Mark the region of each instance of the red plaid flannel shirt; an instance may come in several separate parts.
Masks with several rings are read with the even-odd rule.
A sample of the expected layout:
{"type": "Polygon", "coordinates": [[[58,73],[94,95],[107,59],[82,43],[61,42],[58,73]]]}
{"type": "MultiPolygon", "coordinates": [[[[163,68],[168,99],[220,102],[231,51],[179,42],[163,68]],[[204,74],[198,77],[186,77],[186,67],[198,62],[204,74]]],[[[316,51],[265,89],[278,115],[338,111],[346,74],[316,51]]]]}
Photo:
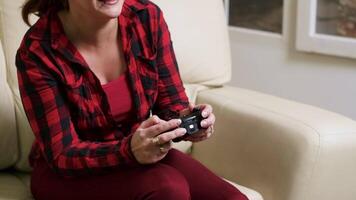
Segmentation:
{"type": "Polygon", "coordinates": [[[123,49],[129,72],[129,77],[136,115],[132,119],[128,119],[123,122],[114,121],[107,98],[98,79],[90,69],[78,51],[65,35],[63,28],[54,9],[41,17],[29,30],[25,35],[17,54],[16,59],[19,87],[23,106],[31,127],[35,135],[35,139],[30,156],[30,162],[33,167],[37,159],[44,158],[55,171],[64,176],[74,176],[88,174],[99,173],[125,165],[138,164],[131,151],[130,144],[130,139],[140,123],[149,117],[150,113],[156,114],[165,120],[178,116],[179,111],[188,106],[188,100],[180,76],[168,28],[161,11],[156,5],[147,0],[126,0],[121,14],[118,18],[119,25],[122,37],[123,49]]]}

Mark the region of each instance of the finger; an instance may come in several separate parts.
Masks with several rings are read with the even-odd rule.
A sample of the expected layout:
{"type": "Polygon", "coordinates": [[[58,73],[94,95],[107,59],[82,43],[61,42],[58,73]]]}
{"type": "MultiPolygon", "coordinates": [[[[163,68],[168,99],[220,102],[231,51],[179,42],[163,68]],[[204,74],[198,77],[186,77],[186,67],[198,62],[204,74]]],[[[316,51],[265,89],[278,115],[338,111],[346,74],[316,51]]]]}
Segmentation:
{"type": "Polygon", "coordinates": [[[161,142],[161,144],[170,142],[172,140],[178,137],[179,137],[183,136],[186,132],[186,129],[184,128],[177,128],[177,129],[167,132],[160,134],[162,135],[156,136],[158,137],[160,142],[161,142]]]}
{"type": "Polygon", "coordinates": [[[144,129],[150,127],[159,123],[162,121],[163,121],[165,120],[161,120],[158,116],[154,115],[153,116],[142,122],[140,126],[139,127],[139,128],[144,129]]]}
{"type": "Polygon", "coordinates": [[[166,122],[164,121],[158,124],[151,126],[144,130],[146,134],[146,136],[151,138],[156,136],[162,133],[176,128],[181,124],[181,120],[179,119],[172,119],[166,122]]]}
{"type": "Polygon", "coordinates": [[[208,132],[207,136],[206,137],[207,139],[211,137],[213,133],[214,132],[208,132]]]}
{"type": "Polygon", "coordinates": [[[173,143],[171,140],[167,142],[162,144],[161,146],[165,148],[166,149],[170,149],[171,148],[173,144],[171,143],[173,143]]]}
{"type": "Polygon", "coordinates": [[[215,115],[212,113],[208,116],[209,117],[201,121],[201,127],[204,128],[208,128],[214,124],[215,122],[215,115]]]}
{"type": "Polygon", "coordinates": [[[158,149],[159,149],[159,152],[164,154],[168,153],[168,152],[172,147],[172,142],[171,141],[166,143],[165,143],[161,145],[160,145],[158,149]]]}
{"type": "Polygon", "coordinates": [[[213,109],[211,105],[207,104],[202,104],[201,108],[200,108],[202,111],[202,117],[205,118],[206,118],[212,113],[213,109]]]}
{"type": "Polygon", "coordinates": [[[212,135],[212,132],[208,130],[204,133],[206,134],[201,135],[199,138],[204,140],[208,138],[212,135]]]}

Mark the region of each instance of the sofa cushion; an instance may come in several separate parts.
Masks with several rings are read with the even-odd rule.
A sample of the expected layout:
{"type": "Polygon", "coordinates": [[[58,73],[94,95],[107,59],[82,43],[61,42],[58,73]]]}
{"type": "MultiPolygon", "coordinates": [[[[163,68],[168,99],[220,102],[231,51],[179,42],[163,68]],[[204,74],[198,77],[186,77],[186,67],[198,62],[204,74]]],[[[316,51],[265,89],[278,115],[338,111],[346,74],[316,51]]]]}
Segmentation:
{"type": "Polygon", "coordinates": [[[8,79],[11,89],[15,88],[16,90],[18,84],[17,81],[15,62],[15,58],[16,52],[20,44],[22,38],[28,28],[23,22],[21,18],[21,7],[24,1],[25,0],[14,0],[10,1],[6,0],[0,0],[0,21],[1,19],[0,26],[1,24],[0,30],[1,34],[0,35],[4,45],[6,61],[7,61],[8,79]]]}
{"type": "Polygon", "coordinates": [[[228,180],[224,179],[226,181],[231,184],[248,197],[249,200],[263,200],[263,198],[261,194],[254,190],[237,184],[228,180]]]}
{"type": "Polygon", "coordinates": [[[194,145],[192,155],[218,174],[236,181],[244,185],[251,186],[263,194],[264,198],[276,200],[295,199],[306,199],[310,200],[319,199],[327,200],[336,199],[354,199],[356,192],[354,188],[356,181],[355,171],[356,165],[355,153],[356,149],[356,124],[354,120],[326,110],[246,89],[228,87],[199,92],[197,102],[208,102],[213,106],[216,118],[215,133],[208,141],[194,145]]]}
{"type": "Polygon", "coordinates": [[[3,200],[32,200],[31,194],[28,185],[27,185],[20,179],[16,176],[13,175],[9,173],[3,173],[5,172],[1,173],[0,174],[0,199],[3,200]]]}
{"type": "Polygon", "coordinates": [[[8,167],[14,164],[16,161],[18,154],[17,132],[16,127],[15,113],[13,99],[12,95],[7,83],[6,74],[7,74],[5,65],[5,61],[2,49],[1,40],[0,41],[0,100],[0,159],[0,169],[8,167]]]}
{"type": "Polygon", "coordinates": [[[24,1],[25,0],[0,0],[0,30],[1,34],[0,34],[4,47],[5,51],[5,55],[7,63],[7,81],[12,92],[15,108],[17,128],[17,132],[19,137],[19,152],[20,150],[18,162],[16,163],[16,167],[22,170],[29,170],[27,162],[27,157],[33,138],[31,130],[24,112],[20,98],[18,87],[15,63],[15,55],[18,48],[21,40],[25,32],[29,28],[21,21],[21,13],[20,9],[24,1]]]}
{"type": "Polygon", "coordinates": [[[152,0],[162,9],[171,33],[173,44],[183,80],[187,83],[198,83],[213,86],[219,86],[229,81],[231,75],[230,50],[229,45],[228,30],[222,0],[176,0],[172,1],[162,0],[152,0]]]}
{"type": "Polygon", "coordinates": [[[199,92],[210,88],[200,84],[194,84],[184,83],[184,85],[185,91],[187,95],[190,102],[195,102],[198,94],[198,92],[199,92]]]}

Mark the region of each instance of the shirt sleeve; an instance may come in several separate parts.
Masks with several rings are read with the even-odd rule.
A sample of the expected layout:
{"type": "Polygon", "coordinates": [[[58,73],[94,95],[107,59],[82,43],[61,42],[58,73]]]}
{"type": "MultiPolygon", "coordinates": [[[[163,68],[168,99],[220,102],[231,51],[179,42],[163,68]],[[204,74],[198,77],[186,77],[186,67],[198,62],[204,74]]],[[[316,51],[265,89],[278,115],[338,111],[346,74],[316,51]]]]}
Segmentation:
{"type": "Polygon", "coordinates": [[[159,10],[158,21],[159,21],[157,35],[158,33],[157,50],[157,56],[156,61],[159,75],[158,88],[158,95],[153,109],[153,113],[158,115],[161,118],[167,120],[179,117],[179,111],[183,109],[188,107],[189,103],[180,75],[177,62],[174,51],[170,33],[168,27],[161,10],[159,10]]]}
{"type": "Polygon", "coordinates": [[[41,153],[52,169],[62,176],[72,176],[101,173],[124,164],[137,164],[135,159],[132,154],[130,144],[131,136],[125,138],[119,141],[105,142],[82,141],[77,134],[67,105],[61,93],[58,82],[54,77],[53,73],[41,60],[41,59],[28,50],[19,50],[16,56],[16,63],[20,94],[24,109],[30,125],[34,133],[36,142],[38,142],[41,153]]]}

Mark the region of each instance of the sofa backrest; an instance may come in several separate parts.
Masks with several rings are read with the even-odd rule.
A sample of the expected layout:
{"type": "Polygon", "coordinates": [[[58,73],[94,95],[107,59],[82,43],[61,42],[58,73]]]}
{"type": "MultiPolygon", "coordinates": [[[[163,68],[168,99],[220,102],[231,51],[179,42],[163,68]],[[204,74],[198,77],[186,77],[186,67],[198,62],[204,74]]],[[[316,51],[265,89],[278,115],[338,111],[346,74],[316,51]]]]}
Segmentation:
{"type": "Polygon", "coordinates": [[[10,88],[12,92],[14,102],[16,118],[17,131],[19,139],[18,140],[19,145],[18,146],[19,156],[16,163],[16,167],[21,170],[25,171],[30,170],[28,163],[28,155],[32,144],[33,138],[33,134],[28,122],[25,114],[23,110],[22,104],[19,93],[18,86],[15,63],[15,58],[16,52],[20,44],[21,39],[28,28],[21,20],[21,7],[24,1],[25,0],[0,0],[0,33],[1,39],[3,44],[6,61],[7,81],[10,88]]]}
{"type": "Polygon", "coordinates": [[[187,83],[195,83],[213,86],[219,86],[229,81],[231,77],[231,61],[228,31],[222,0],[151,0],[155,3],[162,9],[170,30],[175,51],[183,81],[187,83]]]}
{"type": "MultiPolygon", "coordinates": [[[[225,18],[222,0],[154,0],[162,9],[170,29],[182,78],[185,83],[193,83],[202,84],[210,86],[219,86],[229,81],[231,73],[230,58],[230,53],[227,28],[225,18]]],[[[19,170],[25,171],[30,170],[28,163],[28,156],[33,139],[33,135],[22,106],[18,89],[15,62],[15,57],[16,51],[24,34],[28,28],[23,22],[21,18],[21,6],[25,0],[0,0],[0,36],[4,46],[6,61],[7,81],[13,95],[16,116],[17,130],[19,137],[19,157],[16,166],[19,170]]]]}
{"type": "Polygon", "coordinates": [[[18,155],[18,148],[17,135],[15,114],[14,107],[13,97],[11,92],[8,86],[6,76],[7,75],[5,62],[5,58],[3,52],[2,45],[0,39],[0,170],[12,166],[16,162],[18,155]]]}

